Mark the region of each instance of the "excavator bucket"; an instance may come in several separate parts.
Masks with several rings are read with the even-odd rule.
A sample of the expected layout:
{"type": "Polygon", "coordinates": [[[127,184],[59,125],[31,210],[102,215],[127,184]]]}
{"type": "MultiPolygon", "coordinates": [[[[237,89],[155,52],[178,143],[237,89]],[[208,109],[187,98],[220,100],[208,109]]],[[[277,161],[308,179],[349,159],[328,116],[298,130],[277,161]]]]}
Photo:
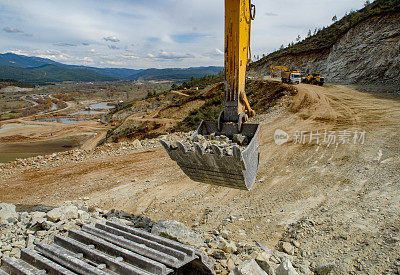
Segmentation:
{"type": "MultiPolygon", "coordinates": [[[[177,142],[175,146],[163,140],[160,141],[172,160],[176,161],[185,174],[194,181],[215,185],[245,190],[251,190],[255,181],[257,173],[259,161],[259,134],[260,128],[259,124],[243,123],[240,134],[246,137],[248,141],[248,145],[244,149],[237,146],[233,146],[232,155],[224,154],[222,148],[216,145],[211,145],[211,152],[207,152],[197,143],[192,144],[194,149],[189,148],[181,142],[177,142]]],[[[197,130],[192,137],[198,135],[207,136],[213,133],[217,136],[224,135],[232,140],[234,134],[239,134],[237,124],[231,123],[223,123],[221,132],[218,129],[218,123],[213,121],[202,121],[197,130]]]]}

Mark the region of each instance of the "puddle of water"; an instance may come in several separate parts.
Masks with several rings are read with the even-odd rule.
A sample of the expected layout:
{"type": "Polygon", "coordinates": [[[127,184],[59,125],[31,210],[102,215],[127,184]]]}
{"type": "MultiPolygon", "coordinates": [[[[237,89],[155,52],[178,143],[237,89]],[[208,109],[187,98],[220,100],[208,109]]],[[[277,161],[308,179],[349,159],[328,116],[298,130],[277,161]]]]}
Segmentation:
{"type": "MultiPolygon", "coordinates": [[[[38,122],[55,122],[60,123],[71,124],[75,123],[84,122],[85,120],[86,119],[80,120],[76,119],[67,117],[59,117],[55,118],[48,118],[36,120],[38,122]]],[[[91,119],[93,118],[88,118],[91,119]]]]}
{"type": "Polygon", "coordinates": [[[5,162],[13,161],[18,158],[26,158],[39,155],[51,154],[55,152],[60,152],[74,149],[78,147],[89,138],[94,134],[88,133],[76,136],[71,136],[66,138],[49,140],[44,141],[26,142],[10,143],[6,143],[0,144],[0,163],[5,162]]]}
{"type": "Polygon", "coordinates": [[[49,110],[52,111],[58,110],[58,106],[54,103],[52,103],[52,108],[49,110]]]}
{"type": "Polygon", "coordinates": [[[44,114],[50,112],[58,110],[58,106],[54,103],[52,103],[52,105],[51,109],[43,111],[38,113],[40,116],[40,114],[44,114]]]}
{"type": "Polygon", "coordinates": [[[102,111],[96,111],[90,110],[87,110],[83,111],[79,111],[69,114],[71,115],[86,114],[102,114],[106,112],[102,111]]]}
{"type": "Polygon", "coordinates": [[[90,105],[90,108],[95,110],[104,109],[111,109],[115,108],[115,105],[108,105],[108,103],[106,102],[103,102],[99,103],[90,105]]]}

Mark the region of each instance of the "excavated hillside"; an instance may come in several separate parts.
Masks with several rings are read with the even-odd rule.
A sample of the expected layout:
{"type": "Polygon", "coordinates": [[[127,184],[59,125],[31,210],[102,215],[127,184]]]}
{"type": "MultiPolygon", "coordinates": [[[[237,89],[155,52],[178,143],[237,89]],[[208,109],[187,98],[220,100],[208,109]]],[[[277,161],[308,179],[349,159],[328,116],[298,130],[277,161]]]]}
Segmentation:
{"type": "Polygon", "coordinates": [[[252,64],[251,71],[254,75],[262,76],[269,73],[269,66],[284,65],[289,68],[301,70],[306,73],[319,72],[325,76],[328,82],[351,84],[384,84],[388,86],[400,85],[400,1],[384,0],[378,0],[361,10],[346,16],[344,18],[314,35],[290,47],[275,52],[252,64]]]}

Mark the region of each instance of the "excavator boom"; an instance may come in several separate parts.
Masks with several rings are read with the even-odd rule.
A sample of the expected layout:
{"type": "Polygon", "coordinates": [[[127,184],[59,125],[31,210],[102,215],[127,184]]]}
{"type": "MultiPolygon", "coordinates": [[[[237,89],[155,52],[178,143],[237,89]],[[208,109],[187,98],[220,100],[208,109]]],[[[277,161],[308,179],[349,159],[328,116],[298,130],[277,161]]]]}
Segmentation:
{"type": "Polygon", "coordinates": [[[251,21],[255,16],[255,7],[247,0],[225,0],[225,70],[224,93],[224,108],[217,121],[202,121],[193,137],[193,141],[197,135],[206,136],[222,136],[231,139],[238,135],[247,140],[247,145],[244,149],[236,145],[232,148],[232,154],[227,155],[223,153],[223,148],[216,145],[211,145],[212,151],[206,151],[197,142],[193,144],[194,150],[190,149],[181,142],[177,142],[176,147],[163,140],[161,142],[171,158],[179,165],[185,174],[195,181],[216,185],[246,190],[250,190],[255,182],[259,160],[258,144],[259,124],[246,123],[247,119],[255,115],[249,104],[245,91],[246,68],[250,60],[250,43],[251,21]]]}
{"type": "Polygon", "coordinates": [[[274,77],[272,78],[276,77],[275,69],[276,70],[282,70],[286,72],[287,71],[288,71],[287,67],[285,66],[270,66],[271,77],[274,77]]]}

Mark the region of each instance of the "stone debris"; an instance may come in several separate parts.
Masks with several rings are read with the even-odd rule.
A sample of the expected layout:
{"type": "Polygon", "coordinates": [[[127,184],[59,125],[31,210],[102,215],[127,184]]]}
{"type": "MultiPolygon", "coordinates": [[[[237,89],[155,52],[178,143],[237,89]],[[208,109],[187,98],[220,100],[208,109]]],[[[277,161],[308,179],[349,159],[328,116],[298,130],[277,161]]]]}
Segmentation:
{"type": "Polygon", "coordinates": [[[264,252],[262,252],[258,254],[255,259],[258,265],[269,275],[275,275],[275,271],[277,267],[277,264],[274,263],[269,261],[270,258],[272,254],[270,253],[264,252]]]}
{"type": "Polygon", "coordinates": [[[330,273],[335,268],[335,264],[333,263],[326,263],[319,265],[315,268],[314,272],[319,275],[326,275],[330,273]]]}
{"type": "Polygon", "coordinates": [[[287,242],[283,242],[282,245],[282,250],[286,253],[290,255],[294,255],[294,251],[295,251],[294,247],[289,243],[287,242]]]}
{"type": "MultiPolygon", "coordinates": [[[[66,236],[68,231],[72,229],[80,229],[85,225],[104,224],[107,220],[143,229],[154,234],[169,238],[200,249],[214,261],[214,269],[217,274],[258,274],[310,274],[310,263],[302,258],[297,258],[286,253],[271,249],[262,244],[257,242],[253,244],[232,241],[233,233],[223,228],[206,233],[196,231],[177,221],[171,220],[162,220],[156,223],[144,216],[131,214],[113,209],[109,211],[87,206],[88,200],[81,200],[76,202],[70,202],[66,205],[54,208],[35,206],[36,211],[26,212],[16,212],[16,205],[1,203],[0,240],[0,258],[7,257],[20,257],[22,249],[28,248],[32,249],[37,243],[42,242],[49,244],[53,242],[56,235],[66,236]]],[[[314,269],[321,274],[328,274],[330,265],[322,265],[314,269]]]]}
{"type": "Polygon", "coordinates": [[[75,206],[63,206],[54,209],[48,212],[46,216],[48,220],[52,222],[56,222],[62,220],[76,219],[79,217],[78,212],[78,208],[75,206]]]}
{"type": "MultiPolygon", "coordinates": [[[[238,146],[241,150],[245,150],[248,143],[248,138],[240,134],[233,135],[233,139],[229,139],[226,135],[215,135],[215,133],[211,133],[213,134],[203,136],[199,134],[194,136],[187,136],[182,139],[176,140],[175,141],[179,141],[186,146],[188,150],[195,151],[194,143],[198,144],[203,148],[206,153],[214,153],[211,145],[215,145],[219,147],[224,155],[231,156],[233,155],[233,147],[238,146]]],[[[171,144],[174,146],[174,143],[171,144]]]]}
{"type": "Polygon", "coordinates": [[[153,234],[161,236],[175,240],[188,245],[192,245],[198,247],[204,245],[204,241],[203,237],[195,232],[184,224],[177,221],[171,220],[162,220],[157,223],[153,225],[151,232],[153,234]]]}
{"type": "Polygon", "coordinates": [[[229,253],[233,253],[237,252],[237,247],[233,241],[229,241],[224,239],[220,239],[222,240],[219,242],[218,248],[224,251],[225,252],[229,253]]]}
{"type": "Polygon", "coordinates": [[[18,218],[18,214],[17,214],[15,205],[4,203],[0,203],[0,221],[5,220],[13,219],[14,218],[18,218]]]}
{"type": "Polygon", "coordinates": [[[254,259],[250,260],[249,260],[242,263],[229,273],[231,275],[267,275],[267,273],[263,270],[261,268],[254,259]]]}
{"type": "Polygon", "coordinates": [[[291,260],[285,259],[278,267],[276,270],[276,275],[298,275],[298,273],[292,265],[290,261],[291,260]]]}

